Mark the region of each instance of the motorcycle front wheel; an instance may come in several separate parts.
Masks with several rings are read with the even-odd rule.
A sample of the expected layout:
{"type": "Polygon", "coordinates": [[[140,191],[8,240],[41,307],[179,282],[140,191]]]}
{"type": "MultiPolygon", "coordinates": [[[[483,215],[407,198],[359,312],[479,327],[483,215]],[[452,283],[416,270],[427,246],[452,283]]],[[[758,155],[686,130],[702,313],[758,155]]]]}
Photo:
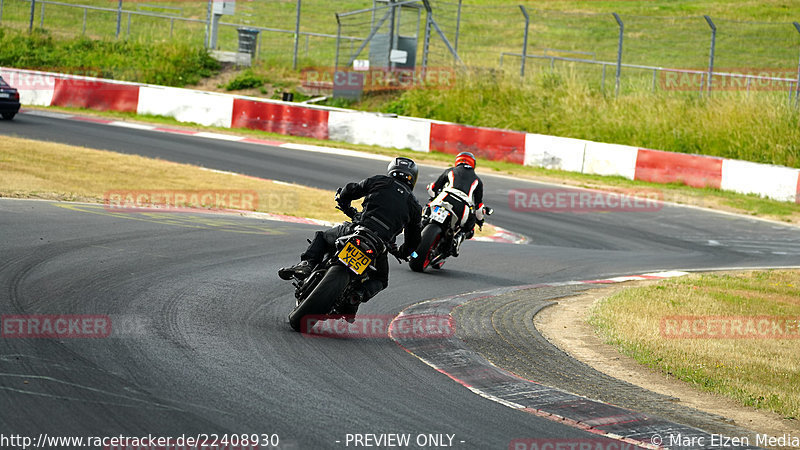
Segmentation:
{"type": "Polygon", "coordinates": [[[310,317],[306,319],[307,316],[321,316],[329,313],[336,301],[348,285],[350,280],[350,274],[348,269],[341,265],[336,264],[329,268],[320,282],[304,301],[303,301],[290,313],[288,317],[290,325],[294,330],[299,332],[307,330],[314,325],[319,318],[310,317]]]}
{"type": "Polygon", "coordinates": [[[422,272],[429,266],[430,262],[436,255],[435,250],[442,237],[442,230],[438,225],[428,224],[422,231],[420,243],[416,251],[417,256],[410,260],[409,265],[412,270],[418,272],[422,272]]]}

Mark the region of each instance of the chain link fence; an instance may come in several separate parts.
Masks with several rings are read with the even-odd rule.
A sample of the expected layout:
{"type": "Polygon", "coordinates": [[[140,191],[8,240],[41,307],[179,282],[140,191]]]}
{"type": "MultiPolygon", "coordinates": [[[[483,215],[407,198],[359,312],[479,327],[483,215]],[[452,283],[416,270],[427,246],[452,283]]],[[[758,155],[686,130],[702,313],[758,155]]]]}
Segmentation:
{"type": "MultiPolygon", "coordinates": [[[[545,71],[567,72],[603,89],[625,92],[645,90],[691,92],[706,95],[715,91],[779,91],[797,104],[800,75],[800,23],[755,22],[703,16],[679,17],[619,15],[619,23],[611,13],[562,12],[534,8],[530,5],[475,5],[466,0],[399,1],[395,0],[238,0],[233,15],[221,16],[216,48],[236,52],[238,43],[237,28],[246,27],[259,30],[255,58],[277,64],[290,64],[296,68],[312,66],[344,66],[356,59],[385,60],[390,67],[389,50],[404,48],[415,63],[435,67],[467,67],[529,74],[545,71]],[[387,11],[395,9],[394,15],[376,27],[387,11]],[[428,12],[435,23],[435,29],[428,30],[428,12]],[[403,6],[390,8],[392,2],[403,6]]],[[[45,0],[0,0],[0,25],[18,29],[39,28],[67,35],[84,35],[100,38],[136,39],[142,41],[171,40],[208,45],[211,3],[207,1],[155,2],[151,4],[128,0],[74,0],[68,2],[45,0]]]]}

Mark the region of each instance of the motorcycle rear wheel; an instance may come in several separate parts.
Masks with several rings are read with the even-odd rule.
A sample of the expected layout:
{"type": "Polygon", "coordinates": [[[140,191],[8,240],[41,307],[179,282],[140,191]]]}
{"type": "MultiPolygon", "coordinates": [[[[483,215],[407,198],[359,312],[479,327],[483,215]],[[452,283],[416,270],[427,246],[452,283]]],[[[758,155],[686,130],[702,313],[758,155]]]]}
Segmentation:
{"type": "Polygon", "coordinates": [[[289,314],[288,319],[291,326],[294,330],[300,332],[308,330],[318,321],[310,318],[306,321],[305,316],[321,316],[330,312],[335,302],[346,288],[350,281],[349,269],[341,265],[336,264],[327,271],[322,279],[312,292],[289,314]]]}
{"type": "Polygon", "coordinates": [[[423,272],[429,265],[431,260],[436,256],[434,251],[442,237],[442,229],[437,225],[429,224],[423,229],[420,243],[417,249],[417,256],[411,259],[409,263],[410,268],[416,272],[423,272]]]}

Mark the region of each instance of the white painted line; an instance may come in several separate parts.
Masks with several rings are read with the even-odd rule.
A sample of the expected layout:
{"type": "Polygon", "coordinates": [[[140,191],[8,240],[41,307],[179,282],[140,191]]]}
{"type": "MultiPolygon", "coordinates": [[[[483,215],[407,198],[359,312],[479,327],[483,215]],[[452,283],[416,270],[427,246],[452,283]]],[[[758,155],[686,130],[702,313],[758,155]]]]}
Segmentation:
{"type": "Polygon", "coordinates": [[[241,136],[232,135],[219,133],[207,132],[197,132],[193,136],[213,139],[229,141],[239,141],[245,139],[245,137],[241,136]]]}
{"type": "Polygon", "coordinates": [[[200,167],[200,169],[206,171],[220,174],[233,175],[239,176],[240,174],[233,172],[220,170],[203,167],[200,167]]]}
{"type": "Polygon", "coordinates": [[[108,123],[108,125],[125,128],[135,129],[142,130],[153,130],[157,127],[151,125],[147,125],[136,123],[120,121],[115,121],[108,123]]]}
{"type": "Polygon", "coordinates": [[[336,155],[354,157],[365,159],[379,160],[384,161],[390,161],[394,158],[387,156],[373,154],[350,150],[304,144],[290,143],[280,144],[279,147],[297,150],[336,155]]]}
{"type": "Polygon", "coordinates": [[[602,281],[618,283],[629,281],[639,281],[647,279],[641,276],[623,276],[621,277],[617,277],[600,280],[598,281],[602,281]]]}
{"type": "Polygon", "coordinates": [[[641,274],[640,276],[645,277],[655,277],[668,278],[685,276],[689,274],[689,272],[683,271],[663,271],[661,272],[657,272],[641,274]]]}
{"type": "Polygon", "coordinates": [[[42,110],[29,109],[23,108],[20,113],[28,115],[38,116],[43,117],[63,119],[69,119],[75,117],[74,115],[57,112],[42,110]]]}

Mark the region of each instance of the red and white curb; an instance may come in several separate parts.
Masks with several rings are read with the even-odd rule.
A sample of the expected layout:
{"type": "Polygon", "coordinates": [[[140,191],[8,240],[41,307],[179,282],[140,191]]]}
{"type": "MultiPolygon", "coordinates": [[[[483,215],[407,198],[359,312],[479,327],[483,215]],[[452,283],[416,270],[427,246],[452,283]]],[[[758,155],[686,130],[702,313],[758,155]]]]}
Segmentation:
{"type": "Polygon", "coordinates": [[[482,242],[488,242],[512,244],[525,244],[529,242],[529,239],[525,236],[500,227],[493,224],[496,233],[491,236],[484,236],[474,237],[470,240],[482,242]]]}
{"type": "Polygon", "coordinates": [[[628,281],[659,280],[689,275],[684,271],[664,271],[600,279],[535,284],[475,292],[417,303],[403,310],[390,325],[389,335],[400,347],[426,364],[483,398],[597,435],[650,449],[664,448],[651,440],[651,434],[666,430],[679,430],[685,435],[704,434],[701,430],[667,422],[640,413],[593,400],[527,380],[496,366],[466,346],[462,340],[455,336],[440,340],[436,346],[428,340],[413,340],[393,333],[395,323],[410,316],[447,315],[452,319],[452,310],[465,303],[533,288],[623,283],[628,281]],[[578,405],[586,405],[589,412],[582,412],[578,405]],[[530,394],[530,398],[525,398],[525,393],[530,394]]]}

